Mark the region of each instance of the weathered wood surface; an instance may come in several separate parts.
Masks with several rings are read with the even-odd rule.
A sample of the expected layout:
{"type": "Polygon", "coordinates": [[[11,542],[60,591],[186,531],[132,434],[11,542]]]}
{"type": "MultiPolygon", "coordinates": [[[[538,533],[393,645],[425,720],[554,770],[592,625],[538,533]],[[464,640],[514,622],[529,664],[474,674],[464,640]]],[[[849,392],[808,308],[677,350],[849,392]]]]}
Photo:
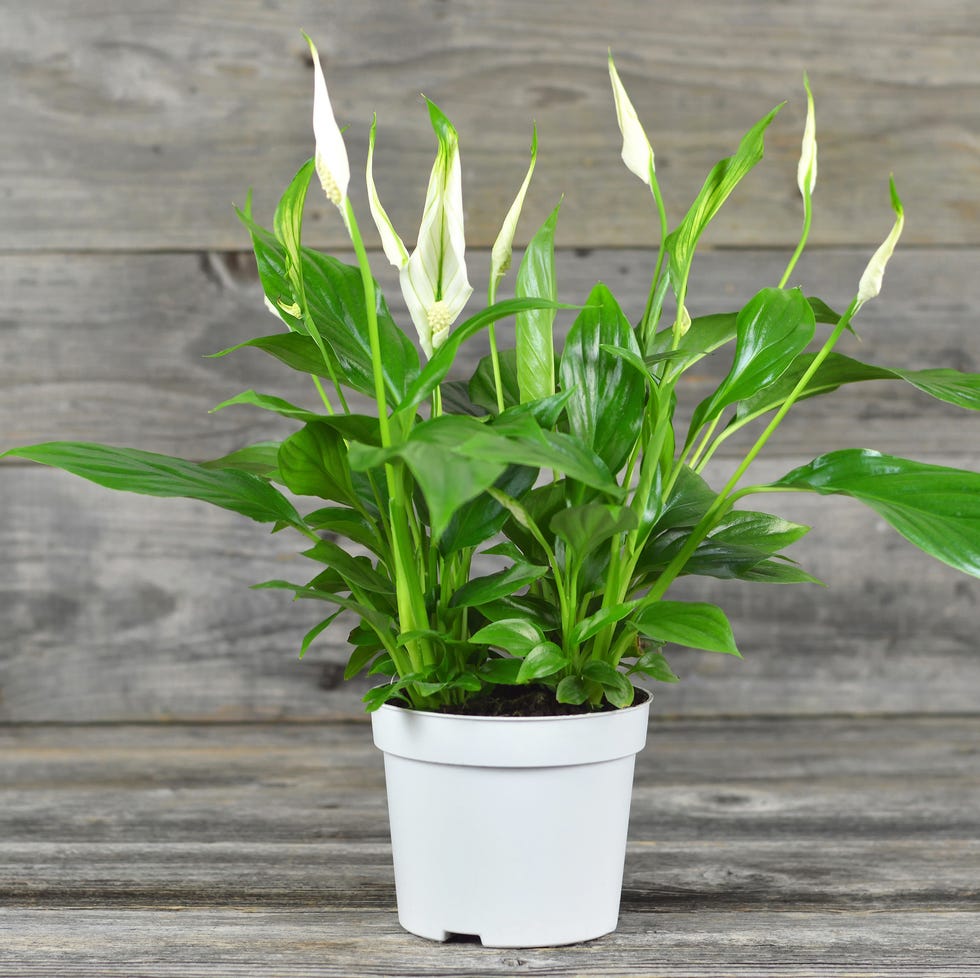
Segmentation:
{"type": "MultiPolygon", "coordinates": [[[[239,252],[228,255],[17,255],[0,262],[0,293],[7,297],[0,315],[0,447],[66,438],[130,445],[200,459],[217,457],[252,441],[283,435],[296,427],[266,412],[236,406],[210,416],[213,406],[249,387],[317,408],[313,384],[260,352],[247,349],[215,361],[205,355],[282,328],[263,306],[251,259],[239,252]]],[[[855,324],[862,340],[846,336],[839,349],[861,360],[902,368],[947,367],[980,372],[980,346],[975,325],[980,313],[980,249],[928,250],[900,249],[890,266],[881,298],[865,306],[855,324]]],[[[784,454],[821,451],[858,444],[900,454],[939,455],[980,449],[977,419],[896,381],[864,384],[801,404],[782,428],[770,450],[784,454]]],[[[738,309],[761,287],[778,282],[792,247],[786,249],[710,252],[695,261],[689,304],[694,315],[738,309]]],[[[644,251],[563,251],[558,258],[559,287],[567,301],[583,301],[595,281],[605,281],[634,321],[642,315],[654,256],[644,251]]],[[[840,310],[848,306],[871,249],[833,249],[805,255],[793,279],[840,310]]],[[[727,371],[728,363],[712,361],[692,371],[681,393],[680,423],[727,371]]],[[[414,333],[392,270],[378,254],[374,263],[398,321],[414,333]]],[[[482,338],[462,348],[455,375],[468,378],[486,347],[482,338]]],[[[484,294],[489,257],[476,251],[469,256],[477,295],[484,294]]],[[[500,326],[500,345],[506,347],[512,326],[500,326]]],[[[558,327],[567,326],[575,314],[562,313],[558,327]]],[[[0,487],[7,473],[0,467],[0,487]]]]}
{"type": "MultiPolygon", "coordinates": [[[[481,0],[335,3],[208,0],[191,6],[149,2],[126,6],[91,0],[82,12],[72,0],[3,1],[0,52],[9,96],[0,107],[1,248],[43,250],[234,248],[241,239],[230,205],[254,186],[260,208],[268,210],[300,163],[310,155],[311,62],[299,29],[304,26],[318,41],[356,174],[362,170],[372,110],[379,112],[378,179],[388,210],[409,238],[417,227],[433,145],[420,90],[447,110],[460,130],[471,242],[489,246],[524,171],[532,121],[540,127],[541,157],[522,239],[565,192],[562,239],[566,245],[631,246],[649,242],[655,223],[648,195],[619,161],[619,140],[606,71],[606,50],[610,46],[656,148],[658,170],[676,221],[714,162],[733,151],[743,131],[776,103],[791,100],[771,128],[766,169],[748,178],[711,240],[727,244],[773,244],[796,234],[800,210],[795,178],[803,115],[801,75],[808,69],[818,97],[821,179],[815,240],[825,244],[877,242],[887,221],[886,174],[895,169],[912,218],[906,240],[922,243],[980,244],[976,134],[980,128],[980,29],[973,0],[934,0],[926,13],[879,0],[824,0],[818,6],[713,0],[661,9],[636,0],[609,5],[563,0],[481,0]]],[[[318,199],[308,225],[312,237],[336,243],[343,237],[341,225],[318,199]]],[[[367,215],[359,179],[356,201],[367,215]]]]}
{"type": "MultiPolygon", "coordinates": [[[[305,581],[316,572],[297,552],[297,540],[198,503],[119,495],[107,504],[105,491],[63,474],[38,468],[4,473],[5,484],[17,487],[0,510],[0,540],[8,559],[0,564],[0,692],[0,720],[280,719],[358,715],[361,685],[341,682],[350,622],[333,626],[299,662],[296,654],[303,633],[330,610],[277,592],[248,590],[248,585],[275,577],[305,581]]],[[[853,501],[795,494],[765,500],[771,510],[817,528],[792,549],[805,568],[833,586],[768,587],[702,579],[681,580],[671,594],[721,603],[733,622],[744,660],[686,650],[668,655],[683,682],[657,688],[657,711],[668,714],[976,711],[980,672],[976,635],[980,583],[931,560],[896,535],[876,515],[853,501]]],[[[756,466],[759,479],[773,479],[804,459],[787,458],[756,466]]],[[[950,460],[980,468],[979,453],[950,460]]]]}
{"type": "Polygon", "coordinates": [[[367,724],[214,726],[8,727],[0,729],[0,904],[0,973],[15,975],[195,975],[207,973],[266,975],[665,975],[980,975],[980,722],[975,718],[907,718],[673,721],[653,720],[647,749],[638,760],[621,925],[618,934],[582,947],[511,952],[429,944],[400,932],[395,916],[381,766],[367,724]]]}

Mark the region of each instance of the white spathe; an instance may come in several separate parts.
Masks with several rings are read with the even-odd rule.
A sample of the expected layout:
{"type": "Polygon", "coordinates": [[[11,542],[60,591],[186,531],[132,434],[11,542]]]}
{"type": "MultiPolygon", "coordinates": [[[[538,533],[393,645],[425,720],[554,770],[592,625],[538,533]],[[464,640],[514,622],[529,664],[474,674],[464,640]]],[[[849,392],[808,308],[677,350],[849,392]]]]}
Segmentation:
{"type": "Polygon", "coordinates": [[[465,244],[460,162],[457,131],[434,103],[428,101],[431,121],[439,141],[439,148],[431,173],[416,246],[410,255],[380,202],[373,175],[373,160],[376,131],[376,119],[370,134],[366,179],[371,213],[380,235],[384,252],[390,263],[399,270],[400,285],[423,350],[428,357],[445,341],[452,324],[462,311],[473,290],[468,281],[465,262],[465,244]]]}
{"type": "Polygon", "coordinates": [[[317,49],[311,38],[304,34],[310,48],[314,64],[314,90],[313,125],[315,140],[315,168],[326,197],[343,212],[350,179],[349,161],[343,137],[334,115],[317,49]]]}
{"type": "Polygon", "coordinates": [[[623,137],[622,159],[629,170],[651,187],[655,165],[654,152],[633,105],[622,83],[610,52],[608,61],[610,78],[613,90],[618,124],[623,137]]]}

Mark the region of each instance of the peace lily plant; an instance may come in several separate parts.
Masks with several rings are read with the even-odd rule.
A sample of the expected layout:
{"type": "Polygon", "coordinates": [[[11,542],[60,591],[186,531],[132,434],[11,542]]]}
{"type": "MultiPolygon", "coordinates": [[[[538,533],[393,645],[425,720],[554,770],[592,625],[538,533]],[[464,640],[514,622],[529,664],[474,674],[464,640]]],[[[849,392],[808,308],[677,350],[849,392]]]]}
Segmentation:
{"type": "Polygon", "coordinates": [[[654,152],[610,57],[609,69],[625,164],[651,191],[661,231],[646,307],[634,325],[605,285],[559,300],[553,259],[558,207],[532,237],[516,275],[515,297],[497,301],[538,148],[492,249],[488,304],[460,322],[472,291],[467,274],[457,132],[438,106],[427,103],[438,146],[415,246],[409,250],[387,216],[373,178],[377,122],[371,126],[366,172],[367,198],[386,258],[395,268],[421,351],[394,319],[375,281],[348,189],[352,170],[313,42],[315,156],[301,167],[279,202],[270,230],[255,221],[249,203],[239,215],[250,233],[266,302],[285,327],[221,352],[254,346],[313,379],[323,410],[307,411],[275,396],[248,391],[220,405],[247,404],[283,415],[300,427],[281,443],[260,443],[205,463],[95,444],[54,442],[5,453],[67,470],[109,488],[202,500],[300,535],[306,557],[320,568],[309,579],[263,583],[324,604],[328,614],[302,639],[303,652],[344,610],[357,616],[346,677],[366,671],[385,678],[364,697],[371,712],[393,698],[418,710],[462,710],[501,686],[545,689],[550,700],[583,710],[630,706],[637,676],[676,682],[662,648],[671,644],[738,656],[730,624],[720,607],[666,597],[679,576],[695,574],[772,584],[814,580],[782,552],[809,529],[742,504],[751,497],[786,491],[847,495],[866,503],[914,545],[961,571],[980,577],[980,474],[852,448],[827,453],[767,484],[745,484],[749,466],[796,403],[857,381],[902,380],[933,397],[970,410],[980,409],[980,376],[947,369],[903,370],[865,364],[834,351],[863,305],[876,296],[903,225],[902,204],[892,182],[894,226],[860,277],[853,299],[841,315],[791,282],[809,231],[817,169],[813,100],[807,83],[807,115],[798,174],[804,216],[802,234],[780,281],[761,288],[738,311],[700,316],[688,286],[699,238],[739,182],[762,157],[764,134],[780,107],[766,114],[710,173],[688,212],[671,228],[657,176],[654,152]],[[314,174],[350,236],[356,266],[308,247],[301,240],[304,203],[314,174]],[[686,430],[674,423],[682,378],[705,357],[716,353],[731,364],[715,391],[696,405],[686,430]],[[708,463],[731,434],[752,425],[758,436],[720,489],[706,481],[708,463]],[[449,379],[458,349],[486,330],[491,350],[468,380],[449,379]],[[494,324],[515,317],[515,345],[500,348],[494,324]],[[346,402],[349,390],[373,399],[375,414],[354,413],[346,402]],[[481,552],[503,560],[502,570],[478,575],[472,562],[481,552]],[[572,320],[561,350],[554,341],[558,314],[572,320]],[[668,293],[676,314],[663,314],[668,293]]]}

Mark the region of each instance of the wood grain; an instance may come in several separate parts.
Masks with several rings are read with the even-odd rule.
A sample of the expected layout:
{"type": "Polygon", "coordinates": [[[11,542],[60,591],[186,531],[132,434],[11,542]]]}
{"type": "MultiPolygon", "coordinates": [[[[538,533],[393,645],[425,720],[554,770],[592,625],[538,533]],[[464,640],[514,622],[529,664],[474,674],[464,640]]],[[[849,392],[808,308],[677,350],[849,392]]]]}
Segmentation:
{"type": "Polygon", "coordinates": [[[208,966],[229,974],[415,975],[419,974],[702,975],[971,975],[980,961],[978,812],[980,778],[978,718],[907,718],[653,721],[648,746],[638,759],[620,930],[602,941],[574,948],[502,952],[467,944],[438,946],[404,935],[395,921],[381,763],[366,724],[292,725],[0,727],[0,836],[1,966],[18,975],[73,974],[198,975],[208,966]]]}
{"type": "MultiPolygon", "coordinates": [[[[238,407],[209,415],[215,405],[249,387],[317,408],[312,383],[254,349],[216,360],[205,355],[283,327],[263,307],[251,260],[237,252],[227,255],[17,255],[0,262],[0,291],[9,298],[0,316],[0,448],[52,439],[78,439],[130,445],[198,459],[213,458],[253,441],[283,436],[296,427],[269,413],[238,407]]],[[[902,368],[945,366],[980,373],[980,346],[975,325],[980,313],[980,250],[933,250],[901,249],[889,267],[882,296],[865,307],[855,324],[862,339],[846,336],[839,349],[860,360],[902,368]]],[[[804,403],[789,417],[768,451],[786,455],[857,445],[903,454],[941,455],[980,449],[977,417],[936,401],[899,381],[857,385],[804,403]]],[[[695,315],[738,309],[760,288],[780,279],[790,249],[711,252],[696,259],[689,306],[695,315]]],[[[654,256],[642,251],[562,251],[558,257],[559,287],[567,301],[583,303],[595,281],[605,281],[632,320],[641,316],[654,256]]],[[[847,306],[870,253],[864,249],[835,249],[807,254],[793,279],[840,310],[847,306]]],[[[694,405],[709,393],[729,366],[722,355],[691,370],[683,386],[677,421],[683,426],[694,405]]],[[[414,335],[393,270],[377,255],[374,264],[398,320],[414,335]]],[[[462,348],[454,376],[468,378],[487,347],[482,336],[462,348]]],[[[484,293],[489,258],[485,251],[468,256],[478,296],[484,293]]],[[[500,325],[500,346],[511,344],[512,324],[500,325]]],[[[563,313],[558,320],[559,339],[575,315],[563,313]]]]}
{"type": "MultiPolygon", "coordinates": [[[[876,244],[888,227],[886,175],[894,169],[911,214],[906,240],[926,244],[979,244],[977,150],[980,28],[970,0],[934,0],[927,17],[879,0],[829,0],[813,5],[711,1],[663,8],[634,0],[599,6],[579,0],[416,1],[394,4],[372,0],[349,4],[210,0],[190,6],[148,2],[128,7],[92,0],[82,13],[70,0],[46,0],[30,5],[3,0],[0,51],[11,96],[0,108],[0,149],[2,153],[0,247],[9,250],[228,249],[241,239],[231,208],[252,185],[261,214],[268,212],[294,172],[313,150],[310,117],[312,70],[300,27],[318,40],[356,175],[363,165],[372,111],[379,112],[378,183],[393,220],[408,240],[416,230],[434,146],[419,91],[439,102],[461,131],[470,243],[489,247],[526,166],[532,121],[539,125],[541,156],[522,241],[565,192],[562,239],[567,246],[634,246],[649,243],[655,223],[649,196],[619,162],[620,144],[605,67],[610,46],[656,149],[658,169],[674,221],[683,213],[711,165],[734,150],[743,132],[773,105],[790,100],[770,131],[767,164],[748,178],[710,239],[717,244],[771,244],[795,237],[801,216],[795,175],[804,110],[801,76],[808,69],[817,94],[821,157],[816,242],[876,244]]],[[[342,225],[318,196],[307,227],[314,239],[335,244],[343,239],[342,225]]],[[[355,201],[367,218],[360,180],[355,176],[355,201]]]]}
{"type": "MultiPolygon", "coordinates": [[[[0,510],[0,542],[9,559],[0,564],[0,720],[274,719],[357,715],[362,685],[341,683],[349,623],[330,629],[300,663],[296,656],[301,635],[318,620],[319,609],[279,592],[250,592],[247,585],[274,577],[305,580],[315,572],[296,552],[297,541],[202,504],[119,495],[107,501],[99,488],[50,470],[16,468],[3,474],[11,501],[0,510]]],[[[853,501],[796,494],[769,501],[770,509],[817,529],[793,548],[804,567],[833,586],[768,587],[702,579],[681,580],[671,593],[680,598],[715,601],[728,610],[745,659],[679,650],[669,656],[683,683],[658,687],[655,710],[668,714],[976,711],[980,675],[975,632],[980,584],[917,552],[874,515],[853,501]]],[[[774,478],[801,460],[792,458],[755,466],[760,479],[774,478]]],[[[977,469],[980,455],[952,460],[977,469]]]]}

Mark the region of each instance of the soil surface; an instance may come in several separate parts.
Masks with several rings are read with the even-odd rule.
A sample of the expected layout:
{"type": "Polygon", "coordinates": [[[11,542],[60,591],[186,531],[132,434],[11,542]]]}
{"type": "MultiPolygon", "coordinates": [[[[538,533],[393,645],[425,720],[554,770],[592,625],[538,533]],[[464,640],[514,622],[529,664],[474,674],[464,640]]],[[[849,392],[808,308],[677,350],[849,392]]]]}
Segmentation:
{"type": "Polygon", "coordinates": [[[507,717],[539,717],[560,716],[611,711],[616,709],[604,701],[601,707],[594,710],[587,704],[577,705],[556,702],[554,690],[543,686],[502,686],[489,687],[462,705],[448,705],[437,711],[446,714],[476,716],[507,717]]]}

